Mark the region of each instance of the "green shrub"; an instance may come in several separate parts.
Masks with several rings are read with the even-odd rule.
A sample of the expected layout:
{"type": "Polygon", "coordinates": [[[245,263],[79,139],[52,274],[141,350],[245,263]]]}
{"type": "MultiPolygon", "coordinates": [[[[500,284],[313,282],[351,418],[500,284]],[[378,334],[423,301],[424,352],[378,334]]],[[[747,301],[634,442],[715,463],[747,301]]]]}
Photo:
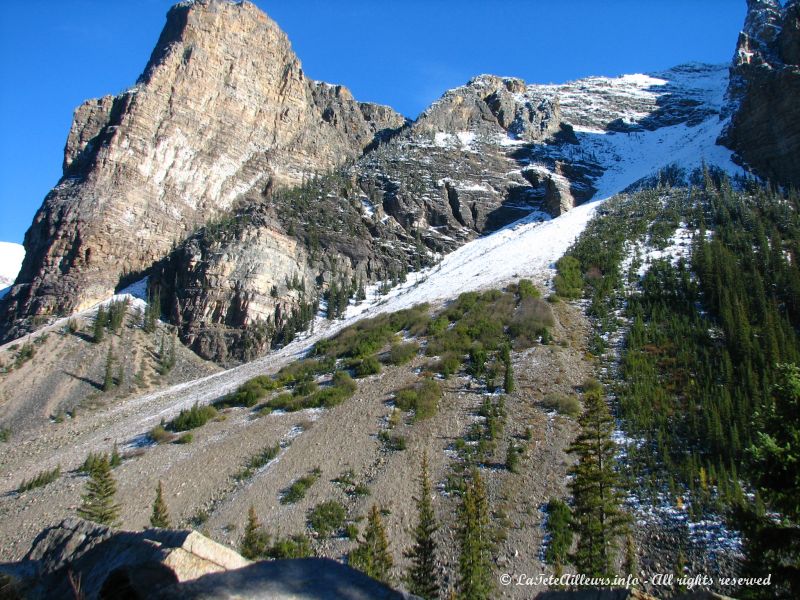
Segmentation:
{"type": "Polygon", "coordinates": [[[294,559],[310,557],[314,555],[310,540],[304,535],[294,535],[290,537],[278,538],[274,544],[266,553],[269,558],[276,559],[294,559]]]}
{"type": "Polygon", "coordinates": [[[361,497],[365,496],[369,496],[371,492],[367,484],[363,483],[357,483],[352,489],[352,494],[361,497]]]}
{"type": "Polygon", "coordinates": [[[319,479],[321,472],[319,468],[316,468],[307,475],[293,482],[283,495],[280,500],[282,504],[292,504],[302,500],[305,496],[309,488],[319,479]]]}
{"type": "Polygon", "coordinates": [[[280,443],[273,446],[268,446],[258,453],[249,459],[244,467],[233,476],[236,481],[240,481],[248,479],[254,475],[256,471],[267,464],[272,460],[277,457],[281,450],[280,443]]]}
{"type": "Polygon", "coordinates": [[[293,391],[293,395],[298,396],[308,396],[316,392],[319,387],[315,380],[304,380],[299,382],[295,384],[293,391]]]}
{"type": "Polygon", "coordinates": [[[347,523],[345,530],[345,536],[349,539],[354,541],[357,540],[359,534],[359,530],[358,526],[354,523],[347,523]]]}
{"type": "Polygon", "coordinates": [[[581,297],[583,290],[583,278],[581,273],[580,262],[572,256],[565,255],[556,262],[557,274],[554,280],[554,286],[557,294],[563,298],[572,299],[581,297]]]}
{"type": "Polygon", "coordinates": [[[333,374],[332,381],[332,385],[351,395],[357,390],[357,383],[352,378],[348,372],[344,371],[337,371],[333,374]]]}
{"type": "Polygon", "coordinates": [[[417,388],[417,400],[415,408],[415,420],[422,420],[432,417],[437,413],[439,401],[443,395],[442,387],[438,382],[430,378],[426,378],[417,388]]]}
{"type": "Polygon", "coordinates": [[[309,513],[308,520],[310,527],[322,537],[328,537],[342,528],[346,518],[346,510],[342,504],[335,500],[331,500],[322,503],[313,508],[309,513]]]}
{"type": "Polygon", "coordinates": [[[393,434],[386,430],[382,430],[378,435],[378,439],[383,443],[385,449],[389,451],[401,451],[406,449],[406,439],[402,436],[398,434],[393,434]]]}
{"type": "Polygon", "coordinates": [[[567,562],[569,552],[572,545],[573,533],[571,527],[571,512],[567,504],[558,499],[551,499],[547,506],[547,515],[546,530],[549,535],[549,541],[545,554],[545,563],[553,565],[557,564],[562,566],[567,562]]]}
{"type": "Polygon", "coordinates": [[[555,324],[551,307],[547,302],[539,298],[527,297],[521,301],[514,313],[509,328],[509,334],[513,339],[518,340],[518,346],[529,347],[538,339],[548,335],[547,329],[555,324]]]}
{"type": "Polygon", "coordinates": [[[402,365],[407,363],[413,359],[418,354],[420,347],[417,342],[409,342],[407,343],[396,344],[391,347],[387,362],[393,365],[402,365]]]}
{"type": "Polygon", "coordinates": [[[60,477],[61,471],[60,465],[54,469],[41,472],[34,477],[21,483],[17,491],[20,493],[48,485],[56,480],[60,477]]]}
{"type": "Polygon", "coordinates": [[[174,443],[179,444],[188,444],[192,442],[193,440],[193,435],[191,432],[187,432],[178,437],[174,442],[174,443]]]}
{"type": "Polygon", "coordinates": [[[275,376],[275,387],[293,385],[297,382],[302,381],[308,381],[313,379],[318,375],[332,371],[335,366],[335,362],[332,357],[324,357],[321,359],[305,359],[293,362],[281,369],[275,376]]]}
{"type": "Polygon", "coordinates": [[[167,431],[163,425],[164,424],[160,424],[155,427],[149,432],[149,436],[155,443],[160,444],[170,442],[175,438],[174,434],[167,431]]]}
{"type": "Polygon", "coordinates": [[[375,356],[367,356],[355,367],[355,375],[357,378],[361,378],[380,373],[381,369],[381,364],[375,356]]]}
{"type": "Polygon", "coordinates": [[[446,379],[453,375],[457,374],[461,368],[463,360],[463,355],[452,353],[446,353],[441,359],[438,364],[437,367],[438,372],[446,379]]]}
{"type": "Polygon", "coordinates": [[[399,390],[395,395],[395,404],[398,409],[408,412],[416,408],[418,398],[417,392],[414,387],[399,390]]]}
{"type": "Polygon", "coordinates": [[[166,428],[176,432],[186,431],[203,426],[210,420],[216,417],[218,414],[217,410],[212,406],[195,404],[192,408],[181,410],[178,416],[173,419],[166,428]]]}
{"type": "Polygon", "coordinates": [[[403,389],[398,391],[395,396],[395,404],[400,410],[407,411],[415,410],[414,420],[421,420],[429,418],[435,415],[438,409],[438,403],[443,394],[441,385],[436,381],[430,378],[426,378],[421,382],[410,388],[403,389]]]}
{"type": "Polygon", "coordinates": [[[517,288],[517,292],[521,301],[527,298],[540,298],[541,294],[539,290],[534,285],[531,280],[525,279],[521,279],[518,284],[517,288]]]}
{"type": "Polygon", "coordinates": [[[274,410],[284,410],[288,412],[292,412],[299,409],[300,405],[300,399],[296,398],[291,392],[285,392],[269,400],[269,406],[274,410]]]}
{"type": "Polygon", "coordinates": [[[276,388],[278,384],[272,379],[263,375],[252,379],[243,384],[234,392],[226,396],[214,405],[221,407],[226,407],[241,406],[251,408],[257,404],[270,391],[276,388]]]}
{"type": "Polygon", "coordinates": [[[550,393],[545,396],[542,401],[542,405],[549,410],[554,410],[561,414],[576,418],[581,414],[581,404],[577,396],[560,393],[550,393]]]}

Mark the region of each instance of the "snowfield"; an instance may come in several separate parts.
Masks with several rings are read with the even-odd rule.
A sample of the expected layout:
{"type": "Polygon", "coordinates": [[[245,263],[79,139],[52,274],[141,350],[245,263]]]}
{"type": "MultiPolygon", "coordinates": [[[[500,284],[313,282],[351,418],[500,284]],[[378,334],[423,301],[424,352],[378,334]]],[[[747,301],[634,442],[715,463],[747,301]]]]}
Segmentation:
{"type": "Polygon", "coordinates": [[[23,246],[19,244],[7,242],[0,242],[0,299],[6,294],[16,278],[25,255],[25,251],[23,246]]]}

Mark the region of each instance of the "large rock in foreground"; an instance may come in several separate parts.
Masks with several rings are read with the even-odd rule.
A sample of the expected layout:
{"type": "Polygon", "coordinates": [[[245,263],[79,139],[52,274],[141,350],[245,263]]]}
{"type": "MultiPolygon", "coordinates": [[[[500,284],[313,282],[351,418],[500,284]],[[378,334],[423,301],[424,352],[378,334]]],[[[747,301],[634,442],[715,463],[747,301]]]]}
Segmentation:
{"type": "Polygon", "coordinates": [[[412,597],[394,590],[350,568],[329,559],[306,559],[251,563],[232,550],[211,540],[196,532],[155,529],[139,532],[117,531],[71,517],[59,525],[44,530],[37,538],[23,561],[0,565],[0,575],[10,576],[23,597],[33,599],[74,598],[78,588],[85,600],[103,599],[132,600],[151,598],[172,599],[262,599],[338,598],[356,600],[399,600],[412,597]]]}

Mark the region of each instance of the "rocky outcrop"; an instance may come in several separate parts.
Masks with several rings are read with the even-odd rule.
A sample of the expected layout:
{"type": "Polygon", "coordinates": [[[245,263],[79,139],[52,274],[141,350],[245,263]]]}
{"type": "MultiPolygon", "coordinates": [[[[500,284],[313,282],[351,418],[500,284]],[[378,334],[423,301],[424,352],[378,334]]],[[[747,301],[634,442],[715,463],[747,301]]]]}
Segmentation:
{"type": "Polygon", "coordinates": [[[147,269],[203,223],[231,209],[246,191],[297,185],[312,174],[331,170],[404,125],[405,120],[391,109],[356,102],[346,89],[308,80],[283,31],[251,3],[222,0],[197,0],[178,4],[169,11],[166,25],[138,84],[119,96],[90,100],[77,109],[65,148],[63,178],[46,198],[25,238],[27,255],[17,282],[0,309],[3,337],[7,339],[34,325],[34,321],[84,308],[108,296],[126,275],[147,269]]]}
{"type": "Polygon", "coordinates": [[[27,555],[18,563],[0,564],[0,574],[9,577],[20,596],[33,600],[49,598],[121,599],[134,600],[147,598],[176,599],[181,598],[226,599],[271,598],[277,600],[297,598],[320,598],[410,600],[416,597],[399,592],[355,570],[328,559],[306,559],[251,563],[234,551],[193,531],[151,529],[140,532],[118,531],[70,517],[59,525],[44,530],[36,539],[27,555]]]}
{"type": "Polygon", "coordinates": [[[731,70],[731,82],[728,94],[732,115],[730,124],[720,141],[737,152],[739,159],[748,165],[760,176],[783,185],[800,186],[800,103],[796,102],[800,94],[800,1],[791,0],[782,8],[778,0],[748,0],[748,11],[744,29],[740,34],[731,70]]]}
{"type": "Polygon", "coordinates": [[[74,598],[73,588],[80,589],[85,598],[148,598],[153,591],[181,582],[191,581],[207,574],[245,567],[249,562],[234,551],[192,531],[179,531],[155,529],[138,532],[117,531],[75,518],[68,518],[58,525],[44,530],[34,541],[30,550],[21,562],[0,565],[0,572],[10,575],[24,592],[25,598],[74,598]]]}

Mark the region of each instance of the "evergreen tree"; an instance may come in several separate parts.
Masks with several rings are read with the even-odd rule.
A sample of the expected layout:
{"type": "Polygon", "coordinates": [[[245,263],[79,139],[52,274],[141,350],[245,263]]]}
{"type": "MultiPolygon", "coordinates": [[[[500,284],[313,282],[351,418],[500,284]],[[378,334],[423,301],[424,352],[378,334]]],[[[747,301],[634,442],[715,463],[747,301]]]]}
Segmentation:
{"type": "Polygon", "coordinates": [[[108,350],[103,383],[103,391],[106,392],[110,391],[114,386],[114,382],[113,369],[114,363],[113,346],[110,345],[108,350]]]}
{"type": "Polygon", "coordinates": [[[518,473],[520,450],[514,444],[512,439],[508,445],[505,465],[508,471],[514,473],[518,473]]]}
{"type": "Polygon", "coordinates": [[[363,540],[359,541],[358,547],[350,553],[348,563],[353,567],[360,570],[369,576],[387,583],[390,581],[390,572],[394,561],[389,549],[389,544],[385,529],[377,505],[373,505],[368,518],[363,540]]]}
{"type": "Polygon", "coordinates": [[[148,293],[148,301],[145,309],[143,323],[143,328],[146,333],[155,333],[157,321],[160,316],[161,309],[160,304],[160,294],[157,292],[151,292],[148,293]]]}
{"type": "Polygon", "coordinates": [[[99,306],[95,317],[93,333],[93,340],[95,343],[99,343],[104,339],[105,329],[107,322],[107,314],[104,305],[99,306]]]}
{"type": "Polygon", "coordinates": [[[166,504],[163,498],[162,482],[159,480],[156,490],[156,496],[152,507],[152,511],[150,519],[150,525],[155,528],[170,528],[171,526],[170,518],[166,504]]]}
{"type": "Polygon", "coordinates": [[[491,557],[492,545],[490,539],[488,501],[481,476],[476,468],[472,473],[464,493],[459,511],[459,540],[461,545],[458,583],[459,597],[468,600],[484,600],[492,597],[493,583],[491,557]]]}
{"type": "Polygon", "coordinates": [[[406,553],[406,557],[412,559],[407,576],[408,587],[410,592],[427,600],[438,598],[440,593],[436,563],[437,546],[433,536],[438,529],[431,499],[431,486],[429,478],[427,454],[423,454],[420,481],[420,496],[416,500],[418,515],[418,522],[414,532],[414,544],[411,550],[406,553]]]}
{"type": "Polygon", "coordinates": [[[115,442],[113,446],[111,454],[109,459],[109,463],[112,468],[116,468],[122,464],[122,458],[119,452],[117,443],[115,442]]]}
{"type": "Polygon", "coordinates": [[[97,523],[111,527],[119,525],[120,506],[114,502],[116,491],[116,483],[112,474],[108,456],[104,455],[95,462],[89,474],[89,479],[86,484],[85,492],[82,497],[82,504],[78,511],[78,515],[83,518],[97,523]]]}
{"type": "Polygon", "coordinates": [[[773,388],[773,404],[764,419],[763,429],[749,451],[760,498],[767,507],[780,512],[780,518],[769,517],[757,508],[740,511],[746,539],[749,573],[760,578],[759,573],[771,572],[775,580],[770,591],[778,597],[795,598],[800,597],[800,369],[795,365],[784,364],[778,367],[778,378],[773,388]]]}
{"type": "Polygon", "coordinates": [[[622,576],[630,575],[637,576],[638,569],[636,548],[634,542],[633,535],[629,532],[626,536],[624,559],[622,567],[623,571],[622,576]]]}
{"type": "Polygon", "coordinates": [[[578,455],[578,463],[569,470],[573,477],[570,487],[574,499],[573,526],[579,537],[577,549],[572,561],[579,571],[588,575],[602,577],[613,576],[614,557],[618,539],[623,532],[627,519],[621,508],[622,500],[619,477],[615,469],[615,457],[616,447],[611,438],[614,423],[599,389],[591,389],[584,396],[584,411],[579,420],[581,431],[568,451],[578,455]]]}
{"type": "Polygon", "coordinates": [[[547,514],[546,529],[550,537],[545,554],[545,562],[554,566],[555,575],[560,576],[563,571],[563,566],[567,561],[570,548],[572,544],[573,536],[571,528],[571,515],[570,510],[566,503],[553,497],[547,505],[547,514]]]}
{"type": "Polygon", "coordinates": [[[245,530],[245,534],[240,545],[240,554],[244,557],[250,560],[255,560],[263,556],[267,548],[269,540],[267,535],[262,529],[253,505],[251,505],[248,512],[248,519],[245,530]]]}

